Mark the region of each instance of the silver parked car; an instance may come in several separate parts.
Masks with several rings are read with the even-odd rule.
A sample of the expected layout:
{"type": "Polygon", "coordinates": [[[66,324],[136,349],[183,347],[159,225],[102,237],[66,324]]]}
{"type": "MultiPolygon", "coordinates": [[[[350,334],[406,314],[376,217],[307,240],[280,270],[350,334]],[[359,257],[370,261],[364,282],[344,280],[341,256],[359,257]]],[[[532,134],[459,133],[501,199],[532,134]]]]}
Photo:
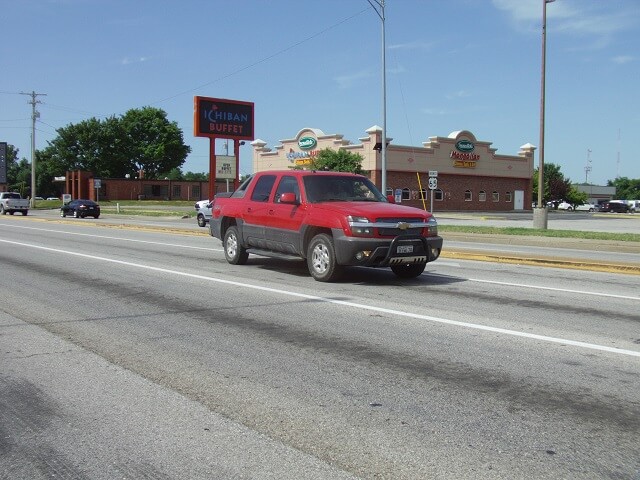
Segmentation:
{"type": "Polygon", "coordinates": [[[585,204],[577,205],[575,206],[575,210],[578,211],[584,211],[593,212],[598,210],[598,208],[596,205],[589,203],[583,203],[585,204]]]}
{"type": "Polygon", "coordinates": [[[210,221],[213,203],[215,201],[204,200],[195,203],[195,208],[197,211],[196,217],[198,226],[202,227],[206,227],[207,223],[210,221]]]}

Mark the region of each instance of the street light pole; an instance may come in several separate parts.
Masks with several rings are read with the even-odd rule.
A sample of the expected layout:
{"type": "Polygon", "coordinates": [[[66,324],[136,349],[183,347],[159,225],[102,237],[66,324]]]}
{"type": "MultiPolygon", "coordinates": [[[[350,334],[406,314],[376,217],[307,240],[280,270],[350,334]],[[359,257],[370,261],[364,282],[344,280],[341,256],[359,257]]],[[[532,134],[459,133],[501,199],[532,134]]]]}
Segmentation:
{"type": "Polygon", "coordinates": [[[382,26],[382,117],[383,115],[382,124],[381,153],[381,188],[383,195],[387,196],[387,173],[386,150],[387,144],[386,137],[386,50],[385,27],[385,0],[367,0],[368,2],[380,17],[382,26]]]}
{"type": "Polygon", "coordinates": [[[538,187],[538,198],[537,207],[534,211],[534,228],[547,229],[547,212],[546,205],[543,204],[544,182],[544,152],[545,130],[545,78],[546,56],[546,4],[556,0],[542,0],[543,7],[542,22],[542,50],[541,73],[541,91],[540,114],[540,135],[539,158],[538,187]]]}

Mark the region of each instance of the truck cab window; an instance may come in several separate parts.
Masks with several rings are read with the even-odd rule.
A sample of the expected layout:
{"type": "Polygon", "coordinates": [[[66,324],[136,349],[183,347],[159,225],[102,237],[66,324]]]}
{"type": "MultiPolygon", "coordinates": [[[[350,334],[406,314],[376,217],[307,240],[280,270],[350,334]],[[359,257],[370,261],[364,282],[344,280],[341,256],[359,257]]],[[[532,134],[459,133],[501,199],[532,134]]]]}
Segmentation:
{"type": "Polygon", "coordinates": [[[263,175],[258,179],[254,189],[251,196],[251,201],[264,202],[268,201],[270,194],[276,179],[275,175],[263,175]]]}

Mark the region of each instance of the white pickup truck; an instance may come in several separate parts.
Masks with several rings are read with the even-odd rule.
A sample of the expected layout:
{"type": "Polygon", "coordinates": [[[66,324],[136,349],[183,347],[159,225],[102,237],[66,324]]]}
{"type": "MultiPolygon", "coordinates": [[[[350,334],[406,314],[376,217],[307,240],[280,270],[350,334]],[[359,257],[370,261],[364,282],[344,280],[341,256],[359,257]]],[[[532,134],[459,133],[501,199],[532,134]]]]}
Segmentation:
{"type": "Polygon", "coordinates": [[[0,192],[0,214],[5,215],[8,213],[12,215],[16,212],[21,212],[23,216],[27,216],[30,204],[28,199],[22,199],[20,194],[16,192],[0,192]]]}

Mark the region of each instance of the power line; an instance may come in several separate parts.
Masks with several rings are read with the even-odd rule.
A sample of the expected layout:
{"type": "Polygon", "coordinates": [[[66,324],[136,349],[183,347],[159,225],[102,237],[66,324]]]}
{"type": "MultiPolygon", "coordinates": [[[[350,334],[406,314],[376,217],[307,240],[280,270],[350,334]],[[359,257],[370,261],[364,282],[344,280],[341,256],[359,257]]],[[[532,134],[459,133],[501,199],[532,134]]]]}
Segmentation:
{"type": "Polygon", "coordinates": [[[190,89],[181,92],[171,96],[151,103],[154,104],[159,104],[173,99],[182,95],[190,93],[202,88],[221,81],[257,66],[270,60],[311,40],[322,35],[327,32],[345,23],[369,10],[368,7],[330,26],[280,50],[251,64],[246,65],[235,70],[227,74],[221,76],[211,81],[190,89]]]}

